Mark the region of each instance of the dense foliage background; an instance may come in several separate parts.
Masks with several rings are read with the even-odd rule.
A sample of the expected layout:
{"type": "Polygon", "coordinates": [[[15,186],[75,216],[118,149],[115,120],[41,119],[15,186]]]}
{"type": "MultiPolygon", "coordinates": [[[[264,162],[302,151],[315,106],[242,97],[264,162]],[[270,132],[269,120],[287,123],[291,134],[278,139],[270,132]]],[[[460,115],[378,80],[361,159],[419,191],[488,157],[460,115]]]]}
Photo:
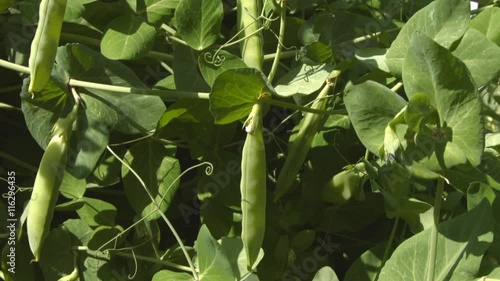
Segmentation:
{"type": "MultiPolygon", "coordinates": [[[[30,47],[39,22],[39,0],[2,0],[0,66],[0,169],[4,196],[0,202],[1,273],[4,280],[314,280],[416,280],[500,280],[499,207],[500,177],[500,9],[496,1],[480,0],[479,9],[471,11],[466,0],[375,0],[371,1],[327,0],[243,0],[239,3],[262,4],[251,25],[240,25],[243,16],[252,12],[231,0],[68,0],[51,78],[40,93],[28,93],[30,47]],[[79,108],[68,149],[68,156],[49,233],[42,248],[39,262],[33,262],[25,225],[32,188],[44,151],[52,138],[52,127],[67,115],[76,103],[79,108]],[[265,235],[255,268],[248,268],[241,232],[244,216],[241,209],[241,169],[243,144],[252,130],[248,118],[255,103],[263,106],[262,132],[265,149],[265,198],[259,205],[265,209],[265,228],[254,229],[265,235]]],[[[260,156],[250,153],[246,159],[251,162],[260,156]]]]}

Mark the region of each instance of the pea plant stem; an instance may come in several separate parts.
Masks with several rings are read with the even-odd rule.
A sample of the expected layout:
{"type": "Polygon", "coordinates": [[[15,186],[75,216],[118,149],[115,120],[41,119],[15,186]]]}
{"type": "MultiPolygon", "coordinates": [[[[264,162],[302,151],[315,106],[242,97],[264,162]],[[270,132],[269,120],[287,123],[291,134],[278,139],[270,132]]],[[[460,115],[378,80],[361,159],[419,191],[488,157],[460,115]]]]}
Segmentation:
{"type": "MultiPolygon", "coordinates": [[[[385,249],[384,252],[381,265],[380,266],[380,270],[384,266],[390,254],[391,249],[394,242],[395,235],[399,224],[399,217],[396,217],[395,219],[391,233],[385,249]]],[[[377,272],[380,273],[380,272],[381,271],[377,272]]]]}
{"type": "Polygon", "coordinates": [[[30,72],[29,68],[24,66],[20,65],[4,60],[0,59],[0,67],[3,67],[11,70],[16,71],[21,73],[30,74],[30,72]]]}
{"type": "Polygon", "coordinates": [[[295,110],[312,113],[319,114],[333,115],[338,114],[345,114],[348,112],[344,109],[330,110],[324,110],[301,106],[286,102],[281,101],[274,99],[263,99],[262,101],[263,103],[267,103],[273,105],[289,108],[295,110]]]}
{"type": "Polygon", "coordinates": [[[434,224],[431,229],[430,246],[428,264],[427,281],[434,281],[435,271],[436,256],[437,252],[438,232],[438,228],[440,216],[441,201],[444,187],[444,178],[439,178],[437,183],[437,187],[435,196],[434,211],[434,224]]]}
{"type": "Polygon", "coordinates": [[[394,28],[392,29],[386,30],[370,34],[369,34],[355,38],[354,39],[342,42],[338,45],[342,46],[349,45],[358,44],[371,39],[377,37],[384,32],[388,33],[400,30],[400,28],[394,28]]]}
{"type": "Polygon", "coordinates": [[[38,169],[38,168],[16,157],[2,151],[0,151],[0,158],[2,158],[28,170],[34,173],[37,173],[38,169]]]}
{"type": "MultiPolygon", "coordinates": [[[[111,255],[115,256],[119,256],[127,258],[133,258],[144,261],[157,264],[166,266],[174,269],[183,270],[181,271],[191,272],[191,269],[188,267],[163,260],[160,260],[156,258],[148,257],[135,254],[135,255],[130,254],[119,251],[108,250],[107,252],[111,255]]],[[[85,246],[79,246],[72,249],[79,252],[83,252],[87,255],[99,259],[106,260],[110,260],[109,256],[99,251],[90,250],[85,246]]]]}
{"type": "MultiPolygon", "coordinates": [[[[282,59],[293,58],[297,56],[298,51],[296,50],[291,50],[289,51],[282,51],[279,56],[281,60],[282,59]]],[[[279,54],[275,53],[270,53],[272,54],[268,54],[264,55],[263,60],[265,61],[274,60],[277,55],[279,54]]]]}
{"type": "Polygon", "coordinates": [[[277,45],[276,52],[272,66],[269,74],[268,77],[269,82],[271,83],[275,75],[279,65],[281,53],[282,51],[282,45],[284,40],[284,36],[286,27],[286,1],[288,0],[281,0],[280,4],[281,8],[280,17],[280,28],[278,37],[278,41],[277,45]]]}
{"type": "Polygon", "coordinates": [[[74,87],[81,87],[108,91],[120,93],[142,94],[158,96],[164,100],[180,99],[184,98],[193,99],[209,99],[209,93],[197,92],[192,92],[172,90],[155,90],[143,88],[129,87],[117,86],[97,83],[78,80],[74,79],[70,79],[69,84],[74,87]]]}

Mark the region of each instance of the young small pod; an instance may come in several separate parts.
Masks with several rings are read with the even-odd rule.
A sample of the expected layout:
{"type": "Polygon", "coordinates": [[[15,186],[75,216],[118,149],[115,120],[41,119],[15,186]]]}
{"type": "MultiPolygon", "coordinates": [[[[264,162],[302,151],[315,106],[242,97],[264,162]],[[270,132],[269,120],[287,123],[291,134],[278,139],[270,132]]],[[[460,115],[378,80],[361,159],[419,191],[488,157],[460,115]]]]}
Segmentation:
{"type": "Polygon", "coordinates": [[[39,13],[39,20],[37,29],[31,45],[31,51],[29,61],[29,67],[31,75],[30,82],[28,89],[29,93],[35,93],[41,91],[47,83],[50,77],[56,55],[67,2],[67,0],[42,0],[40,4],[39,13]]]}
{"type": "Polygon", "coordinates": [[[262,132],[262,110],[260,104],[255,104],[246,125],[247,136],[243,148],[241,168],[242,173],[240,186],[241,192],[242,226],[242,233],[241,235],[246,252],[248,267],[252,269],[258,257],[263,242],[265,230],[266,198],[266,162],[265,147],[262,132]]]}
{"type": "MultiPolygon", "coordinates": [[[[304,120],[296,137],[290,144],[288,148],[288,155],[278,177],[276,190],[274,200],[276,202],[288,191],[293,184],[300,169],[303,164],[311,146],[313,139],[320,127],[321,122],[324,117],[324,115],[313,113],[306,113],[304,119],[304,120]]],[[[314,109],[324,109],[326,105],[326,100],[325,98],[330,88],[327,84],[317,97],[318,100],[310,107],[314,109]]]]}

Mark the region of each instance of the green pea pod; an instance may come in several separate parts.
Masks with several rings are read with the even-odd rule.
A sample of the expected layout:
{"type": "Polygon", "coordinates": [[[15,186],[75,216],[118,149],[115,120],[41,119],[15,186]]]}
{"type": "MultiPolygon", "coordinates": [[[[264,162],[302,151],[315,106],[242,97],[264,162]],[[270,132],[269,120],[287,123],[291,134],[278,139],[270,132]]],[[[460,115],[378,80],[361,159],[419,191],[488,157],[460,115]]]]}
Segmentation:
{"type": "MultiPolygon", "coordinates": [[[[275,202],[289,190],[293,183],[309,151],[313,139],[319,129],[321,122],[323,119],[324,115],[312,113],[305,114],[303,123],[299,130],[295,139],[290,144],[288,148],[288,155],[285,161],[285,163],[278,177],[276,191],[274,201],[275,202]]],[[[317,98],[318,100],[310,107],[314,109],[324,109],[326,105],[326,100],[325,98],[330,88],[331,87],[327,84],[320,93],[317,98]]]]}
{"type": "Polygon", "coordinates": [[[29,93],[33,93],[41,91],[47,83],[50,77],[56,55],[67,2],[67,0],[42,0],[40,4],[39,13],[39,20],[37,29],[31,45],[31,51],[29,61],[29,67],[31,75],[30,83],[28,89],[29,93]]]}
{"type": "Polygon", "coordinates": [[[361,200],[365,199],[364,198],[364,193],[362,193],[362,185],[364,184],[366,171],[364,162],[360,162],[355,166],[348,168],[333,176],[333,178],[323,187],[321,199],[325,202],[340,205],[346,203],[349,199],[353,198],[361,200]]]}
{"type": "Polygon", "coordinates": [[[246,252],[248,267],[252,269],[258,257],[263,242],[265,230],[266,196],[266,161],[265,148],[262,133],[262,110],[260,104],[255,104],[246,123],[247,136],[243,148],[241,169],[242,173],[240,186],[241,192],[242,226],[242,238],[246,252]]]}
{"type": "Polygon", "coordinates": [[[67,161],[67,148],[72,129],[72,126],[76,118],[79,102],[78,98],[71,112],[65,119],[58,120],[53,129],[53,135],[43,155],[35,180],[33,190],[31,196],[27,218],[27,231],[30,248],[35,257],[35,261],[39,261],[42,245],[48,234],[54,210],[67,161]]]}

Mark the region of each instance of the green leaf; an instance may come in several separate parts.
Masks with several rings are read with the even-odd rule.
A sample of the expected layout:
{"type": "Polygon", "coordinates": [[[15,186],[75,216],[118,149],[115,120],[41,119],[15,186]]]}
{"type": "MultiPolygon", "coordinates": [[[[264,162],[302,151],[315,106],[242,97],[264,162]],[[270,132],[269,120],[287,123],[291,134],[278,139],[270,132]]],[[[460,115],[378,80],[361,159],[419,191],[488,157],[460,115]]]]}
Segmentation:
{"type": "Polygon", "coordinates": [[[86,181],[83,179],[78,179],[73,176],[69,173],[65,171],[63,177],[60,188],[60,193],[65,197],[69,199],[77,199],[82,198],[85,192],[86,188],[86,181]]]}
{"type": "Polygon", "coordinates": [[[0,3],[0,13],[2,13],[6,11],[12,4],[15,1],[13,0],[1,0],[0,3]]]}
{"type": "Polygon", "coordinates": [[[196,242],[196,249],[197,253],[200,279],[202,281],[234,281],[236,278],[228,258],[222,249],[220,244],[211,236],[210,232],[206,226],[202,224],[196,242]]]}
{"type": "Polygon", "coordinates": [[[195,50],[202,50],[213,44],[218,38],[221,27],[223,15],[223,8],[222,1],[214,0],[209,1],[197,0],[181,0],[175,12],[176,23],[178,32],[183,39],[195,50]]]}
{"type": "Polygon", "coordinates": [[[173,43],[174,50],[174,54],[173,67],[174,73],[178,74],[174,75],[175,85],[177,90],[190,91],[195,91],[206,92],[210,91],[210,88],[203,78],[198,68],[198,62],[199,52],[187,46],[183,45],[179,43],[173,43]]]}
{"type": "Polygon", "coordinates": [[[346,91],[344,99],[345,105],[354,128],[359,138],[365,147],[373,154],[379,155],[379,151],[384,141],[384,132],[387,125],[406,104],[403,98],[382,85],[372,81],[366,81],[364,83],[350,87],[346,91]]]}
{"type": "Polygon", "coordinates": [[[346,273],[344,281],[376,281],[381,268],[382,264],[383,255],[387,246],[387,242],[383,242],[373,247],[366,251],[357,259],[353,263],[346,273]]]}
{"type": "Polygon", "coordinates": [[[438,123],[438,117],[436,109],[431,106],[431,101],[429,96],[423,93],[416,93],[410,100],[404,113],[404,118],[407,125],[415,132],[419,132],[427,122],[434,125],[438,123]]]}
{"type": "Polygon", "coordinates": [[[123,232],[123,228],[120,226],[112,226],[114,227],[106,226],[99,226],[94,230],[90,239],[88,242],[88,248],[91,250],[100,251],[104,251],[106,250],[119,248],[124,239],[123,240],[124,236],[119,236],[118,235],[123,232]],[[116,240],[115,238],[118,236],[116,240]]]}
{"type": "Polygon", "coordinates": [[[417,142],[417,147],[407,149],[406,154],[408,163],[415,161],[424,164],[433,171],[439,171],[445,167],[451,167],[458,164],[462,164],[468,160],[474,167],[480,163],[484,147],[484,128],[481,105],[475,86],[466,67],[463,62],[453,56],[451,52],[441,46],[422,33],[416,33],[413,38],[410,49],[403,68],[403,79],[407,95],[410,99],[418,93],[425,93],[430,97],[431,105],[436,108],[440,118],[440,128],[434,129],[427,136],[423,135],[420,143],[417,142]]]}
{"type": "Polygon", "coordinates": [[[413,35],[417,32],[422,32],[442,46],[448,48],[457,40],[462,37],[466,30],[469,20],[470,12],[469,1],[465,0],[436,0],[413,15],[403,27],[397,37],[393,42],[387,53],[387,64],[390,70],[397,75],[401,75],[404,61],[410,47],[410,43],[413,35]]]}
{"type": "Polygon", "coordinates": [[[82,220],[80,219],[67,219],[63,224],[63,228],[70,233],[75,237],[77,241],[73,240],[72,241],[72,245],[77,246],[87,245],[92,235],[93,230],[82,220]]]}
{"type": "Polygon", "coordinates": [[[316,233],[314,230],[310,229],[306,229],[299,232],[295,234],[292,238],[291,243],[291,247],[297,252],[303,252],[309,248],[313,243],[315,238],[316,238],[316,233]]]}
{"type": "MultiPolygon", "coordinates": [[[[241,277],[245,276],[251,272],[248,269],[246,255],[241,238],[229,237],[225,237],[218,241],[220,243],[222,251],[226,254],[229,261],[231,265],[233,271],[236,275],[237,280],[241,280],[241,277]]],[[[255,263],[259,263],[263,256],[264,255],[259,255],[259,257],[255,263]]]]}
{"type": "Polygon", "coordinates": [[[310,66],[312,65],[302,64],[293,68],[279,79],[275,88],[276,92],[279,96],[288,97],[298,94],[303,95],[308,95],[319,90],[332,70],[334,69],[333,65],[325,64],[310,66]]]}
{"type": "Polygon", "coordinates": [[[273,93],[272,86],[268,83],[266,78],[259,70],[251,68],[242,68],[238,69],[231,69],[224,72],[215,79],[210,96],[210,110],[215,118],[216,124],[227,124],[247,117],[250,112],[252,107],[257,101],[260,95],[265,93],[269,94],[273,93]]]}
{"type": "Polygon", "coordinates": [[[500,147],[500,132],[495,132],[497,133],[490,133],[486,134],[485,139],[485,146],[487,147],[496,148],[500,147]]]}
{"type": "Polygon", "coordinates": [[[47,280],[57,280],[63,276],[68,275],[74,270],[74,261],[73,254],[71,250],[71,237],[69,233],[61,227],[49,231],[50,232],[43,245],[40,260],[40,265],[42,269],[44,278],[47,280]]]}
{"type": "Polygon", "coordinates": [[[162,23],[165,18],[169,16],[173,16],[174,12],[180,1],[181,0],[145,0],[145,7],[143,7],[137,11],[137,14],[143,17],[147,21],[151,24],[158,25],[162,23]]]}
{"type": "Polygon", "coordinates": [[[365,48],[363,49],[357,49],[355,52],[355,56],[361,63],[365,65],[371,70],[379,69],[385,72],[389,72],[389,69],[386,63],[386,59],[387,49],[375,48],[365,48]]]}
{"type": "Polygon", "coordinates": [[[336,274],[331,267],[327,266],[326,266],[324,267],[323,267],[317,271],[312,281],[339,281],[339,279],[336,274]]]}
{"type": "MultiPolygon", "coordinates": [[[[134,134],[154,129],[157,121],[165,110],[165,106],[159,97],[133,94],[119,94],[98,90],[81,88],[79,92],[85,107],[81,106],[78,112],[76,127],[71,139],[71,145],[69,149],[72,157],[68,164],[67,171],[77,178],[86,178],[94,169],[108,143],[110,130],[116,130],[125,134],[134,134]]],[[[76,44],[70,44],[59,48],[51,79],[45,89],[33,99],[27,91],[28,79],[24,81],[21,95],[23,111],[28,129],[34,138],[42,148],[46,147],[51,137],[51,130],[58,118],[64,117],[73,105],[65,86],[69,81],[69,77],[86,81],[121,86],[145,87],[132,71],[120,62],[108,60],[98,53],[82,45],[76,44]]]]}
{"type": "Polygon", "coordinates": [[[201,73],[203,77],[210,87],[212,87],[217,76],[225,71],[230,69],[241,68],[245,68],[247,67],[243,60],[236,56],[228,52],[222,50],[217,53],[216,57],[213,57],[215,52],[211,51],[201,52],[198,58],[198,62],[200,69],[201,73]]]}
{"type": "MultiPolygon", "coordinates": [[[[79,266],[80,274],[83,274],[84,280],[95,281],[103,281],[112,280],[117,277],[116,273],[123,270],[120,263],[119,264],[115,258],[110,261],[107,261],[100,258],[89,255],[85,256],[83,255],[79,257],[79,266]]],[[[94,232],[83,220],[70,219],[63,223],[63,227],[71,236],[72,247],[81,246],[88,246],[94,232]]],[[[98,228],[109,228],[104,226],[98,228]]]]}
{"type": "MultiPolygon", "coordinates": [[[[486,201],[481,204],[472,210],[453,219],[440,224],[438,234],[436,263],[435,266],[435,280],[472,280],[479,269],[482,257],[489,246],[493,239],[493,219],[491,215],[491,207],[486,201]]],[[[430,242],[431,229],[428,229],[404,241],[394,252],[382,270],[380,276],[379,281],[417,281],[426,280],[430,242]]]]}
{"type": "Polygon", "coordinates": [[[404,219],[410,228],[411,232],[416,233],[429,228],[433,225],[433,209],[432,205],[414,198],[406,197],[406,196],[399,198],[388,192],[382,190],[385,200],[385,204],[386,214],[389,219],[392,219],[398,217],[404,219]]]}
{"type": "MultiPolygon", "coordinates": [[[[120,180],[121,162],[114,156],[107,151],[103,156],[101,161],[96,167],[90,176],[86,179],[88,187],[104,187],[113,185],[119,182],[120,180]]],[[[117,149],[115,147],[114,151],[119,155],[123,155],[125,153],[117,153],[117,149]]]]}
{"type": "Polygon", "coordinates": [[[77,212],[81,219],[88,225],[93,227],[103,225],[113,226],[117,211],[116,207],[109,203],[105,201],[98,199],[84,197],[79,200],[83,200],[85,203],[77,212]]]}
{"type": "Polygon", "coordinates": [[[324,210],[324,220],[319,228],[328,233],[337,233],[342,231],[355,232],[360,230],[377,220],[384,213],[383,206],[384,202],[383,198],[380,194],[372,193],[366,193],[366,199],[362,202],[354,200],[350,201],[339,207],[329,207],[324,210]]]}
{"type": "Polygon", "coordinates": [[[453,51],[453,55],[457,57],[463,61],[471,73],[477,86],[481,86],[485,84],[500,73],[500,47],[496,45],[478,31],[474,29],[468,29],[457,48],[453,51]]]}
{"type": "Polygon", "coordinates": [[[131,147],[124,156],[124,159],[127,163],[139,176],[144,182],[155,202],[153,203],[141,184],[133,173],[124,164],[122,167],[122,176],[126,196],[134,211],[142,217],[146,217],[149,220],[159,219],[160,215],[156,210],[155,204],[160,207],[161,212],[165,212],[168,208],[177,190],[180,182],[176,179],[180,174],[180,166],[177,159],[170,157],[171,154],[167,147],[157,141],[147,140],[138,143],[131,147]]]}
{"type": "Polygon", "coordinates": [[[118,60],[132,60],[140,58],[146,54],[152,47],[156,34],[156,29],[141,17],[126,13],[110,22],[101,42],[100,46],[102,54],[109,59],[118,60]]]}
{"type": "Polygon", "coordinates": [[[194,277],[192,275],[185,273],[178,272],[174,272],[169,270],[161,270],[156,273],[153,277],[152,281],[174,281],[172,280],[181,281],[195,281],[194,277]]]}
{"type": "Polygon", "coordinates": [[[500,46],[500,22],[498,19],[500,16],[500,7],[491,7],[486,9],[478,15],[472,20],[470,22],[469,27],[475,29],[479,31],[489,39],[497,45],[500,46]]]}

